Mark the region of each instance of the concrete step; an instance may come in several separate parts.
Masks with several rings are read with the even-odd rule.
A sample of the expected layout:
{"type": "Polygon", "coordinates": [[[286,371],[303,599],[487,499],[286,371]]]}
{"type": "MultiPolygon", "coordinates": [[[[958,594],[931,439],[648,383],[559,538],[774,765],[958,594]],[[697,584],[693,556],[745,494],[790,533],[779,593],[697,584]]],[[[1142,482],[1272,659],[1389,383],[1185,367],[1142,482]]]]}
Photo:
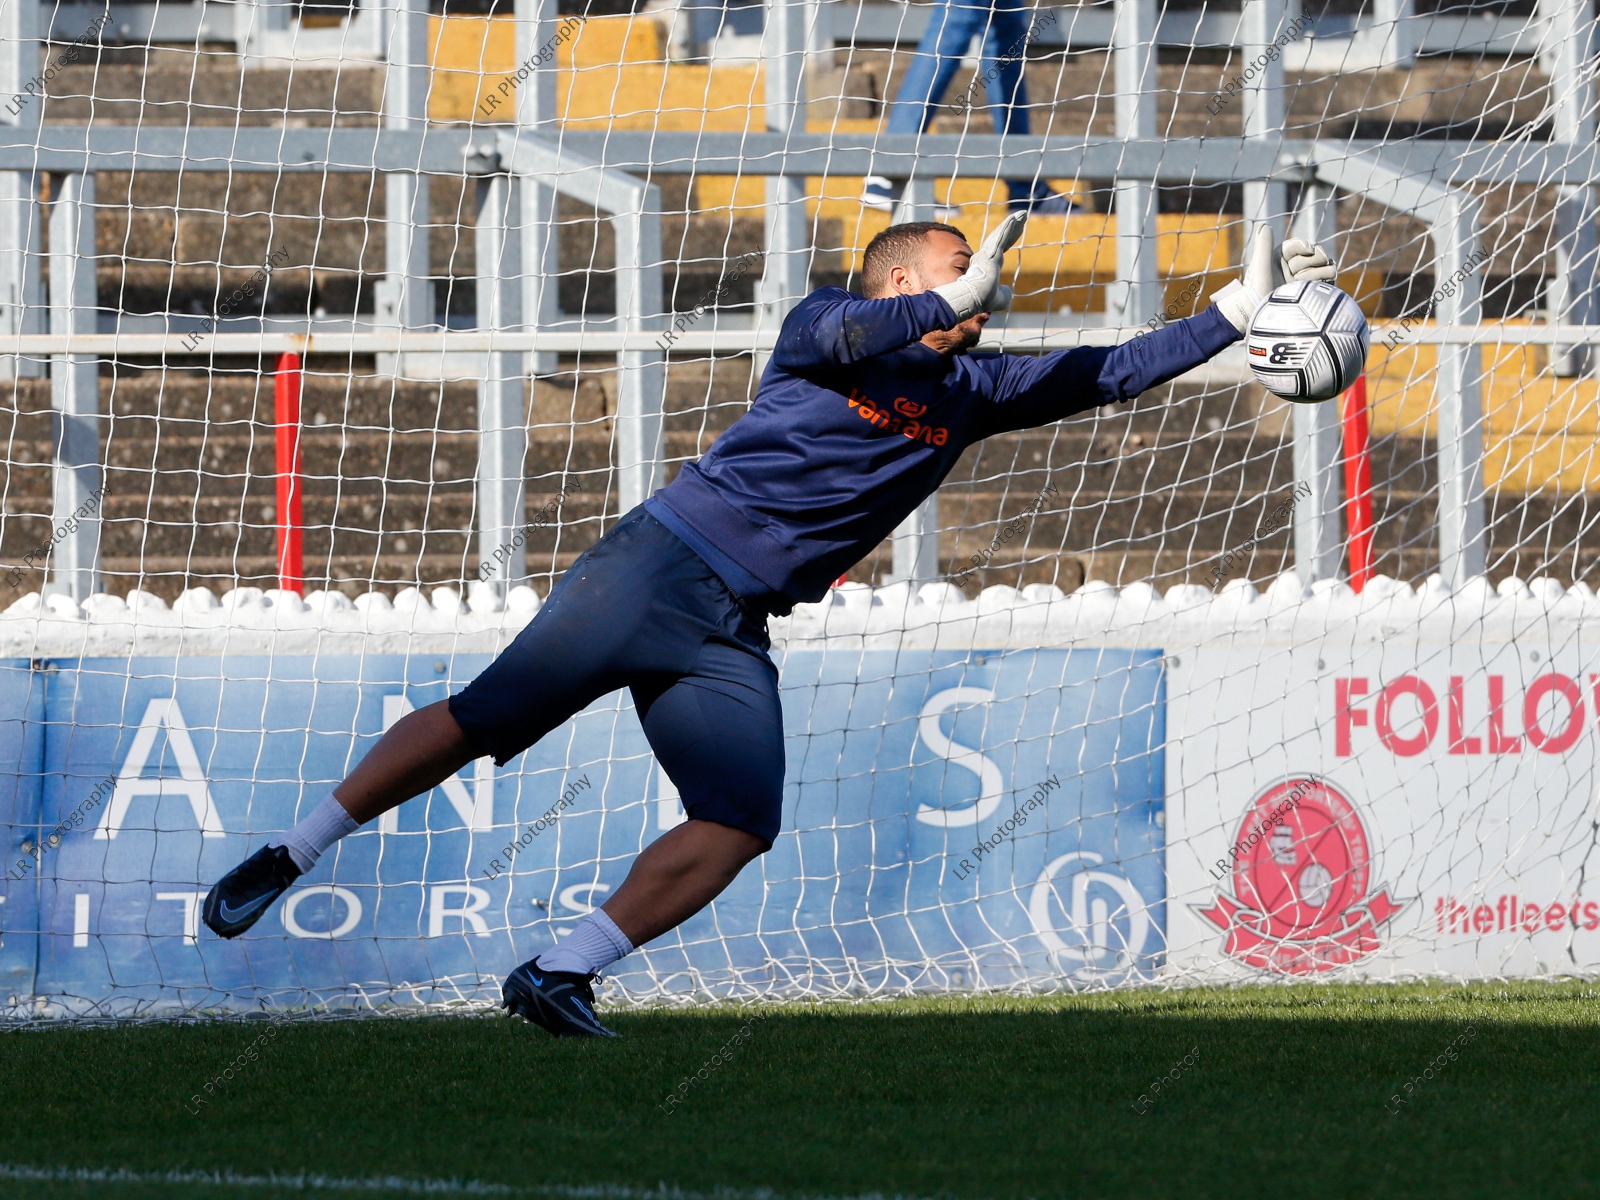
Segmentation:
{"type": "MultiPolygon", "coordinates": [[[[133,310],[207,313],[273,249],[286,247],[291,265],[275,272],[266,303],[278,312],[367,310],[384,261],[383,197],[374,176],[202,172],[99,172],[101,299],[133,310]]],[[[105,47],[54,73],[35,114],[48,123],[343,128],[375,126],[382,111],[383,70],[361,66],[243,69],[242,59],[217,49],[105,47]]],[[[1537,66],[1507,71],[1502,60],[1475,55],[1427,57],[1402,69],[1288,72],[1286,126],[1299,138],[1342,140],[1358,135],[1402,139],[1445,132],[1487,143],[1524,130],[1546,138],[1547,80],[1537,66]]],[[[746,104],[762,105],[760,74],[754,65],[663,64],[658,26],[644,17],[594,16],[561,52],[563,105],[573,125],[649,128],[702,110],[707,128],[741,128],[746,104]]],[[[682,312],[728,275],[737,256],[761,246],[761,179],[664,175],[655,179],[663,193],[667,293],[682,312]]],[[[859,135],[876,134],[914,51],[908,44],[894,49],[862,46],[811,57],[807,127],[859,135]]],[[[1036,131],[1062,140],[1113,136],[1106,53],[1041,51],[1024,64],[1036,131]]],[[[510,22],[460,16],[436,21],[440,59],[430,96],[433,120],[481,120],[480,91],[497,85],[516,62],[510,22]]],[[[1238,54],[1202,51],[1156,65],[1159,124],[1173,136],[1238,136],[1243,102],[1211,106],[1218,85],[1243,68],[1238,54]]],[[[1531,291],[1552,268],[1553,192],[1535,188],[1513,205],[1491,199],[1495,217],[1485,228],[1491,312],[1499,290],[1531,291]]],[[[1422,283],[1430,268],[1422,225],[1349,196],[1341,204],[1343,259],[1365,264],[1376,283],[1422,283]]],[[[470,179],[432,178],[430,272],[457,285],[459,311],[470,311],[475,202],[470,179]]],[[[563,202],[562,286],[575,306],[607,307],[612,248],[609,224],[563,202]]],[[[1239,211],[1239,187],[1163,188],[1163,217],[1186,211],[1214,219],[1214,237],[1189,237],[1180,274],[1232,270],[1232,215],[1239,211]]],[[[857,181],[835,177],[818,190],[817,273],[847,272],[877,224],[861,220],[857,181]]],[[[1050,290],[1084,268],[1075,258],[1102,248],[1100,235],[1064,239],[1031,231],[1029,242],[1056,255],[1034,275],[1050,290]]],[[[963,66],[953,79],[932,129],[956,134],[983,122],[952,103],[973,85],[972,70],[963,66]]],[[[1068,180],[1095,217],[1107,211],[1110,180],[1068,180]]],[[[975,207],[1002,202],[1003,188],[972,179],[956,199],[975,207]]],[[[746,304],[759,267],[734,282],[728,303],[746,304]]],[[[970,206],[961,220],[983,224],[983,209],[970,206]]],[[[1112,264],[1094,267],[1103,282],[1112,264]]]]}
{"type": "MultiPolygon", "coordinates": [[[[1075,582],[1085,577],[1203,581],[1207,563],[1251,537],[1292,485],[1292,465],[1283,421],[1250,395],[1174,384],[1126,405],[1082,413],[1050,427],[997,436],[964,453],[940,494],[941,564],[957,570],[1050,486],[1039,511],[970,582],[1075,582]]],[[[258,372],[124,371],[101,380],[110,420],[103,553],[109,577],[170,595],[197,582],[269,580],[277,568],[271,378],[258,372]]],[[[315,368],[305,378],[303,444],[307,577],[346,586],[461,583],[475,564],[476,388],[469,381],[433,385],[315,368]]],[[[567,486],[558,521],[529,536],[529,570],[542,577],[561,571],[618,516],[611,445],[615,371],[578,371],[576,359],[532,386],[533,425],[525,467],[531,513],[567,486]]],[[[47,382],[22,381],[0,406],[0,435],[7,436],[0,560],[10,565],[50,536],[50,420],[47,382]]],[[[1415,575],[1437,561],[1431,441],[1392,433],[1374,445],[1379,568],[1415,575]]],[[[750,358],[675,361],[668,376],[668,474],[706,449],[748,405],[750,358]]],[[[1541,555],[1583,545],[1582,507],[1554,497],[1504,497],[1491,503],[1491,558],[1509,573],[1551,569],[1541,555]],[[1534,544],[1518,540],[1526,528],[1540,531],[1534,544]]],[[[1290,559],[1292,535],[1286,529],[1269,536],[1252,557],[1246,577],[1268,580],[1290,559]]],[[[851,575],[881,582],[891,566],[882,547],[851,575]]]]}
{"type": "MultiPolygon", "coordinates": [[[[1124,584],[1142,580],[1164,588],[1183,582],[1210,585],[1209,567],[1230,544],[1206,545],[1208,531],[1230,530],[1225,520],[1189,525],[1157,521],[1154,534],[1130,536],[1123,529],[1112,535],[1113,514],[1108,507],[1093,530],[1100,536],[1076,545],[1042,516],[1030,538],[1013,540],[964,580],[968,594],[993,584],[1052,583],[1069,591],[1089,578],[1124,584]]],[[[371,587],[465,585],[476,562],[468,538],[458,525],[417,534],[413,529],[308,528],[306,539],[307,589],[333,585],[354,594],[371,587]]],[[[183,548],[155,522],[147,525],[141,553],[111,553],[122,546],[113,521],[108,524],[107,587],[122,592],[138,585],[170,599],[189,586],[272,586],[275,579],[274,530],[266,525],[244,526],[230,548],[218,540],[183,548]],[[162,542],[177,553],[155,553],[162,542]]],[[[1490,580],[1547,574],[1567,582],[1600,569],[1600,550],[1564,539],[1565,528],[1531,547],[1517,535],[1529,517],[1522,511],[1490,520],[1489,537],[1490,580]],[[1555,561],[1543,545],[1569,547],[1555,561]]],[[[1375,570],[1416,584],[1437,569],[1436,523],[1429,497],[1398,497],[1395,507],[1378,515],[1375,570]]],[[[563,523],[530,539],[528,566],[531,579],[542,593],[599,534],[602,521],[592,512],[585,521],[563,523]]],[[[1292,534],[1287,530],[1266,538],[1228,578],[1250,579],[1262,588],[1293,563],[1292,534]]],[[[994,529],[946,528],[941,535],[940,563],[954,572],[974,549],[988,546],[994,529]]],[[[853,580],[882,584],[890,572],[892,557],[886,544],[848,572],[853,580]]],[[[36,571],[25,576],[16,594],[37,588],[41,579],[36,571]]],[[[1255,531],[1248,524],[1238,530],[1240,542],[1255,531]]]]}
{"type": "MultiPolygon", "coordinates": [[[[355,372],[335,359],[314,356],[306,365],[302,383],[302,418],[308,429],[332,426],[383,431],[476,430],[477,391],[474,379],[430,383],[355,372]]],[[[232,422],[271,427],[274,420],[273,365],[270,361],[245,370],[143,369],[120,362],[117,374],[103,373],[100,384],[102,401],[116,418],[157,418],[166,422],[194,422],[211,429],[232,422]]],[[[609,437],[615,409],[616,369],[606,357],[590,355],[580,372],[578,356],[562,356],[558,372],[532,381],[530,438],[609,437]]],[[[721,431],[747,410],[751,391],[751,359],[746,355],[715,360],[674,360],[668,372],[665,404],[670,432],[721,431]]],[[[0,419],[31,416],[48,426],[51,394],[47,380],[25,379],[0,385],[0,419]]]]}

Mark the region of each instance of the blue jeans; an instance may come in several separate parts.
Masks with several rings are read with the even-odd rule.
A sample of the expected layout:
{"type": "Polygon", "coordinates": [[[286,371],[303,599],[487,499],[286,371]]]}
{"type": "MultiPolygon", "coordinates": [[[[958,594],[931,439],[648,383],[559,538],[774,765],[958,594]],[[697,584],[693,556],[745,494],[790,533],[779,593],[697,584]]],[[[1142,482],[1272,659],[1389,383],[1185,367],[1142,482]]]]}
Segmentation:
{"type": "MultiPolygon", "coordinates": [[[[997,134],[1028,134],[1030,130],[1023,67],[1031,10],[1024,10],[1022,0],[950,0],[933,10],[927,30],[912,58],[889,114],[888,134],[918,134],[926,130],[974,35],[983,34],[981,69],[977,80],[983,79],[997,134]]],[[[1008,180],[1012,200],[1026,200],[1035,193],[1035,183],[1027,180],[1008,180]]]]}

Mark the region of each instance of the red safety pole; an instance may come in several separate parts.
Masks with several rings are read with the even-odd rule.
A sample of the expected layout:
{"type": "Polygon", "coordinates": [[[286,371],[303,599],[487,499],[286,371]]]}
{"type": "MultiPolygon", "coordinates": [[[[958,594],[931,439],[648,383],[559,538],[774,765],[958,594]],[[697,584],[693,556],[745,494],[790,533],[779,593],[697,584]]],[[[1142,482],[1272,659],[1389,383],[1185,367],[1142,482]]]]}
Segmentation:
{"type": "Polygon", "coordinates": [[[302,494],[300,442],[302,367],[299,355],[285,352],[279,357],[275,377],[276,471],[278,527],[278,564],[279,588],[303,594],[302,494]]]}
{"type": "Polygon", "coordinates": [[[1359,594],[1372,575],[1372,487],[1366,382],[1363,374],[1342,396],[1342,423],[1344,454],[1347,523],[1348,529],[1350,586],[1359,594]]]}

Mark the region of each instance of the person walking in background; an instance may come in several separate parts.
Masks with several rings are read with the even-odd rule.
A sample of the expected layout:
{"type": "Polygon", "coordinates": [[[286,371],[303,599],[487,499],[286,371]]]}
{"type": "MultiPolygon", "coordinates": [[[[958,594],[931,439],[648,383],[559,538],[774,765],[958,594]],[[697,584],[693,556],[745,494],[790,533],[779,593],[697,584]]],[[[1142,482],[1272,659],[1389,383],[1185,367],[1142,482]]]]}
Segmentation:
{"type": "MultiPolygon", "coordinates": [[[[1038,36],[1033,9],[1023,7],[1023,0],[946,0],[933,8],[927,30],[911,60],[890,111],[886,132],[893,134],[918,134],[926,131],[975,34],[983,37],[981,71],[973,86],[983,80],[997,133],[1026,135],[1031,132],[1023,67],[1027,45],[1038,36]]],[[[1009,208],[1039,214],[1065,214],[1081,210],[1069,197],[1056,193],[1042,180],[1008,179],[1009,208]]],[[[903,185],[882,176],[868,176],[862,202],[869,208],[892,211],[898,202],[903,185]]],[[[968,96],[966,108],[970,113],[973,97],[968,96]]]]}

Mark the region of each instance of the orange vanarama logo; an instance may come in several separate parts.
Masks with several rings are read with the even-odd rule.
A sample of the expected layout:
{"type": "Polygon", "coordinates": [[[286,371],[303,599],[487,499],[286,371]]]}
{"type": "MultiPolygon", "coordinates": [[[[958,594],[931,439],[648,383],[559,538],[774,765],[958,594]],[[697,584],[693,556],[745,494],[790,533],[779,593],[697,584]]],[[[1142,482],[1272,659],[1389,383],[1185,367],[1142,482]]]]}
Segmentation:
{"type": "Polygon", "coordinates": [[[893,415],[853,389],[847,400],[850,407],[857,410],[859,415],[875,427],[890,433],[898,433],[912,440],[921,440],[930,445],[943,446],[949,441],[949,429],[925,424],[916,419],[927,411],[927,406],[915,403],[902,396],[893,402],[894,411],[903,415],[893,415]]]}

